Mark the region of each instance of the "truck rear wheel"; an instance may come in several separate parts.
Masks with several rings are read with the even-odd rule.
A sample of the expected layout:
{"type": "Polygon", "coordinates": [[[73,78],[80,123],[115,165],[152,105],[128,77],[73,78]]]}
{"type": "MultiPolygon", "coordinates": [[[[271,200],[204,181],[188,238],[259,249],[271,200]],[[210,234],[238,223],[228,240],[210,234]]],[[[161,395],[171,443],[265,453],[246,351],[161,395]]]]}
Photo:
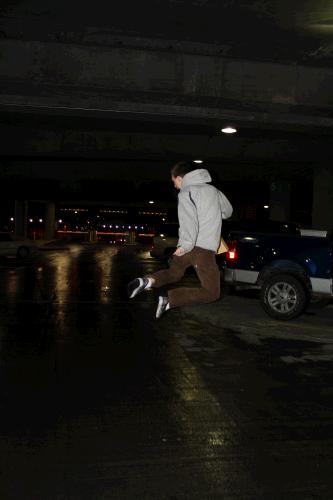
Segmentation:
{"type": "Polygon", "coordinates": [[[261,291],[260,299],[262,307],[268,315],[276,319],[283,320],[288,320],[293,319],[300,315],[306,308],[308,300],[308,296],[304,286],[297,278],[291,275],[282,273],[273,275],[264,282],[261,291]]]}

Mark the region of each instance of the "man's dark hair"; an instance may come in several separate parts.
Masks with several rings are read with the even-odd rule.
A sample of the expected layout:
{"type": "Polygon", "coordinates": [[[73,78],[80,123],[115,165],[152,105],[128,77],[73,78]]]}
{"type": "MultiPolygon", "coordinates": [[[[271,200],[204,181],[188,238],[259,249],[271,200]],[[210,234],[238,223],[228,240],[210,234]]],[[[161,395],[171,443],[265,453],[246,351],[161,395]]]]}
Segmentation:
{"type": "Polygon", "coordinates": [[[196,165],[195,167],[191,162],[183,161],[176,163],[171,169],[171,174],[174,178],[178,176],[183,177],[188,173],[196,169],[196,165]]]}

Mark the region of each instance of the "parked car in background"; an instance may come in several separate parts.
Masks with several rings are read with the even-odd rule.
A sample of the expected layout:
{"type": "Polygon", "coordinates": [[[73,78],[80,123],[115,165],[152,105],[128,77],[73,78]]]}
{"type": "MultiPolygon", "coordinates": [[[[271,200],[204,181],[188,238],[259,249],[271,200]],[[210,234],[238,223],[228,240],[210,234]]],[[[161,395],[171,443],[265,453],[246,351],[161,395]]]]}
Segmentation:
{"type": "Polygon", "coordinates": [[[177,246],[178,238],[178,230],[179,226],[178,223],[170,223],[162,225],[158,228],[156,234],[153,238],[153,242],[150,251],[150,255],[155,258],[159,260],[163,260],[167,261],[169,257],[173,254],[177,246]]]}
{"type": "Polygon", "coordinates": [[[28,257],[37,251],[36,246],[32,240],[26,240],[28,239],[20,240],[16,240],[13,234],[8,232],[0,232],[0,256],[5,257],[15,257],[19,259],[23,259],[28,257]]]}

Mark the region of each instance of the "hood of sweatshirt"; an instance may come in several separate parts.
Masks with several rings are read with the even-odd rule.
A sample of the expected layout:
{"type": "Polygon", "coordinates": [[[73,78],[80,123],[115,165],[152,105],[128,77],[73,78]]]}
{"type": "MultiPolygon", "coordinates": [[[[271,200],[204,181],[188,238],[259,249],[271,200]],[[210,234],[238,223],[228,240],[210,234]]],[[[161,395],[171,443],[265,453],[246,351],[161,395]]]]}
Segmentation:
{"type": "Polygon", "coordinates": [[[181,190],[191,185],[193,185],[204,184],[212,181],[211,177],[207,169],[196,169],[186,174],[183,178],[182,183],[181,190]]]}

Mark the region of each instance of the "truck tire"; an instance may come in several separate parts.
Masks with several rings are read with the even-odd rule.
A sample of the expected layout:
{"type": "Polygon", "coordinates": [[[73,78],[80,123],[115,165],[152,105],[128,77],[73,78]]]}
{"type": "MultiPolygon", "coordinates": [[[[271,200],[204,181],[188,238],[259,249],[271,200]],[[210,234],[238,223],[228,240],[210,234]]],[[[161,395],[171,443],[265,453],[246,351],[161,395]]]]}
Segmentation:
{"type": "Polygon", "coordinates": [[[260,297],[260,301],[263,308],[268,315],[275,319],[284,320],[290,320],[295,318],[304,312],[308,302],[308,295],[306,289],[299,279],[291,275],[282,273],[272,275],[265,281],[262,287],[260,297]]]}

